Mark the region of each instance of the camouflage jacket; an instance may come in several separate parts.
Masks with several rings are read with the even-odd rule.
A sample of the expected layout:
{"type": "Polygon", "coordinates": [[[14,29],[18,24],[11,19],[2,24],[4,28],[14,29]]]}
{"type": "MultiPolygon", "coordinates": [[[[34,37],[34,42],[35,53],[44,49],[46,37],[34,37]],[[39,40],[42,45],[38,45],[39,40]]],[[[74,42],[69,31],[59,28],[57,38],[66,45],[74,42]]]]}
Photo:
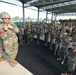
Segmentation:
{"type": "Polygon", "coordinates": [[[75,52],[72,48],[68,50],[66,54],[67,61],[72,63],[75,62],[76,62],[76,50],[75,52]]]}
{"type": "Polygon", "coordinates": [[[11,27],[12,25],[12,28],[8,28],[6,32],[4,29],[4,28],[3,24],[0,24],[0,32],[2,32],[4,33],[0,35],[0,36],[3,41],[11,39],[12,40],[17,40],[18,39],[16,35],[17,32],[18,34],[19,30],[18,28],[14,23],[10,22],[11,23],[9,23],[11,27]]]}
{"type": "Polygon", "coordinates": [[[42,30],[42,26],[36,26],[36,32],[37,34],[41,34],[43,31],[42,30]]]}

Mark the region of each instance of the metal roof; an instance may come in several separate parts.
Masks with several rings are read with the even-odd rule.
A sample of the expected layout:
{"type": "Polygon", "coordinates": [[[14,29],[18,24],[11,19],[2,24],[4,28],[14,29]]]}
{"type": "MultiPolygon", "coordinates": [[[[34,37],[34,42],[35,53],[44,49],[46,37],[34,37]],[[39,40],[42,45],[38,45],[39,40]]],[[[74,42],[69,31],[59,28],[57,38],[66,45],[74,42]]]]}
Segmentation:
{"type": "Polygon", "coordinates": [[[24,7],[26,7],[24,8],[34,6],[40,9],[38,10],[40,11],[47,11],[52,12],[57,14],[68,13],[73,13],[74,12],[75,14],[76,10],[76,0],[12,0],[13,1],[9,2],[10,0],[4,0],[0,0],[0,3],[2,1],[9,4],[17,5],[19,4],[11,3],[11,2],[16,1],[24,3],[24,7]],[[9,1],[7,2],[5,1],[9,1]]]}
{"type": "Polygon", "coordinates": [[[20,1],[25,3],[25,7],[34,6],[38,8],[39,8],[40,11],[47,11],[52,12],[58,14],[67,13],[71,13],[76,12],[76,0],[20,0],[20,1]],[[26,3],[26,1],[27,1],[27,2],[26,3]]]}

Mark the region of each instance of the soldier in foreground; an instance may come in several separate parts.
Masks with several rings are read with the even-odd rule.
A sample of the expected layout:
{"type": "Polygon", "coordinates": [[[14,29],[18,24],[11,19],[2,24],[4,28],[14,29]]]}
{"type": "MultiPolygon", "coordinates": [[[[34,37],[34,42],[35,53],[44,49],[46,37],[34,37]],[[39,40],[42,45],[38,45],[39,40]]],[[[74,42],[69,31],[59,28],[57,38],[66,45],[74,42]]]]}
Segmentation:
{"type": "Polygon", "coordinates": [[[17,32],[18,34],[19,30],[18,28],[14,23],[10,22],[10,18],[11,18],[9,14],[7,12],[3,12],[0,14],[0,18],[4,21],[2,22],[4,23],[0,24],[0,38],[1,38],[3,42],[2,46],[3,44],[3,49],[0,49],[0,61],[5,59],[5,58],[2,54],[4,48],[6,54],[8,55],[8,60],[11,67],[13,67],[19,63],[15,60],[15,59],[17,55],[18,51],[18,39],[16,35],[17,32]]]}

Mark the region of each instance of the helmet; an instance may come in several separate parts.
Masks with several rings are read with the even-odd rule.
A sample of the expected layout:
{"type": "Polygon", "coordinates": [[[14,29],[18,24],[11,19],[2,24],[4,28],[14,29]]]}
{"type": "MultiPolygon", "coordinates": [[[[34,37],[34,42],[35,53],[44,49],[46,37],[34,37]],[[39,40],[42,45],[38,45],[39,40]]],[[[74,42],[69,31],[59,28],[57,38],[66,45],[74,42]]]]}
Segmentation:
{"type": "Polygon", "coordinates": [[[6,18],[11,18],[9,14],[6,12],[2,12],[0,15],[0,17],[1,19],[6,18]]]}

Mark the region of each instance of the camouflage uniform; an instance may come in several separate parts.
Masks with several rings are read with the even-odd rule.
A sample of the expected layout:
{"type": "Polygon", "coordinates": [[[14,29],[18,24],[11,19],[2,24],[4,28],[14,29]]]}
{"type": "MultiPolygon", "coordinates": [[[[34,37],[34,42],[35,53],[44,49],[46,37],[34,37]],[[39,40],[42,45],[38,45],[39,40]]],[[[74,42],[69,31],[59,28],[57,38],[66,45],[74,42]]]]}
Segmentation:
{"type": "Polygon", "coordinates": [[[44,38],[45,44],[43,44],[47,46],[49,34],[48,30],[49,32],[49,26],[48,25],[44,25],[44,36],[45,34],[44,38]]]}
{"type": "Polygon", "coordinates": [[[40,24],[39,23],[36,27],[36,31],[37,37],[37,44],[39,44],[40,36],[42,32],[42,28],[40,24]]]}
{"type": "Polygon", "coordinates": [[[58,55],[59,51],[61,48],[62,47],[63,35],[61,33],[59,33],[56,39],[55,43],[57,44],[55,45],[55,51],[54,51],[54,55],[56,55],[57,52],[57,55],[58,55]],[[58,48],[60,48],[58,49],[58,48]],[[57,51],[58,50],[58,51],[57,51]]]}
{"type": "Polygon", "coordinates": [[[29,24],[28,23],[26,33],[27,39],[27,43],[30,44],[31,39],[30,34],[31,36],[31,25],[29,24]]]}
{"type": "Polygon", "coordinates": [[[52,49],[53,44],[55,37],[55,33],[53,29],[52,28],[50,35],[50,47],[48,48],[52,49]]]}
{"type": "Polygon", "coordinates": [[[63,64],[65,60],[66,53],[67,51],[70,47],[69,37],[67,36],[64,40],[62,46],[60,50],[60,55],[62,59],[61,65],[62,64],[63,64]]]}
{"type": "Polygon", "coordinates": [[[61,31],[63,35],[65,32],[66,34],[66,30],[65,26],[63,26],[61,31]]]}
{"type": "Polygon", "coordinates": [[[2,39],[0,37],[0,57],[2,57],[3,50],[2,39]]]}
{"type": "Polygon", "coordinates": [[[24,38],[26,42],[27,40],[27,26],[25,26],[24,30],[24,34],[25,38],[24,38]]]}
{"type": "Polygon", "coordinates": [[[36,29],[34,24],[32,24],[31,27],[31,41],[33,41],[36,29]]]}
{"type": "Polygon", "coordinates": [[[22,32],[20,26],[19,28],[19,33],[17,34],[18,38],[18,42],[20,46],[23,42],[22,32]]]}
{"type": "MultiPolygon", "coordinates": [[[[11,27],[12,26],[14,28],[10,29],[10,28],[6,31],[5,32],[4,27],[2,23],[0,26],[0,31],[4,33],[1,35],[0,36],[3,41],[3,46],[5,50],[5,51],[8,55],[8,59],[9,61],[15,59],[17,55],[18,51],[18,39],[16,35],[16,33],[20,32],[19,31],[18,27],[13,23],[9,23],[11,27]]],[[[1,54],[1,53],[0,52],[0,54],[1,54]]]]}
{"type": "Polygon", "coordinates": [[[72,35],[72,41],[75,42],[76,42],[76,26],[75,28],[72,35]]]}
{"type": "Polygon", "coordinates": [[[66,63],[65,71],[67,74],[68,75],[73,75],[74,69],[75,71],[76,63],[76,43],[72,45],[74,46],[73,47],[75,46],[75,51],[74,48],[72,48],[69,49],[66,54],[66,60],[65,65],[66,63]]]}
{"type": "Polygon", "coordinates": [[[53,43],[54,45],[55,35],[55,26],[53,21],[52,21],[49,28],[50,28],[50,47],[48,48],[52,49],[53,43]]]}

